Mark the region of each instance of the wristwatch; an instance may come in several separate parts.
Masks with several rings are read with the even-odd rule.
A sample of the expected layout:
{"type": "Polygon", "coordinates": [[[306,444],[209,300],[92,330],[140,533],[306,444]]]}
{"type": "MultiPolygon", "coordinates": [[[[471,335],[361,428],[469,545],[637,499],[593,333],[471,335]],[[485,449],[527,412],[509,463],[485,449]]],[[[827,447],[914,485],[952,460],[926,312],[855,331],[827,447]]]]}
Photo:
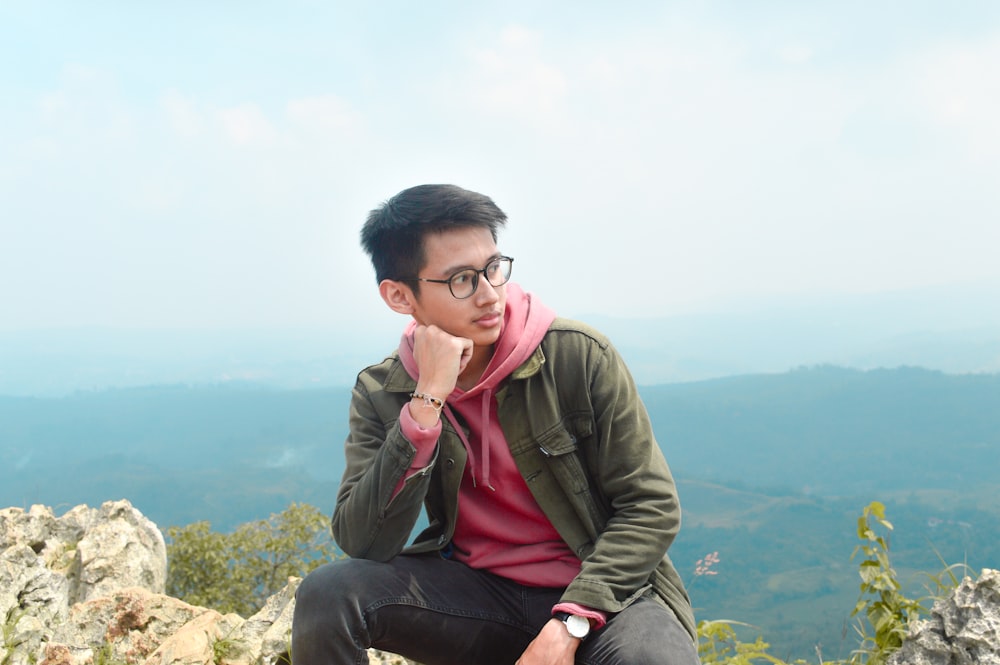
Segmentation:
{"type": "Polygon", "coordinates": [[[582,640],[587,637],[590,631],[590,624],[589,620],[582,616],[567,613],[562,611],[553,613],[553,616],[563,622],[567,630],[571,636],[582,640]]]}

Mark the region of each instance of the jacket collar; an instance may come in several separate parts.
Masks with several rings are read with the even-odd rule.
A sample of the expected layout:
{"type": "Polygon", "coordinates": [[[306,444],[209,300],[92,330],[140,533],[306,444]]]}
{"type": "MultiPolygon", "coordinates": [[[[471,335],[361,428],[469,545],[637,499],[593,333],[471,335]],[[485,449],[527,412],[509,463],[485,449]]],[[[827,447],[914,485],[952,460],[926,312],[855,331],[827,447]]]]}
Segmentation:
{"type": "Polygon", "coordinates": [[[389,367],[387,376],[384,382],[384,389],[389,392],[403,392],[408,393],[416,390],[416,382],[406,371],[401,360],[395,351],[391,357],[392,361],[389,367]]]}
{"type": "Polygon", "coordinates": [[[545,361],[545,357],[540,344],[539,344],[528,359],[512,372],[511,378],[516,380],[529,378],[539,372],[545,361]]]}

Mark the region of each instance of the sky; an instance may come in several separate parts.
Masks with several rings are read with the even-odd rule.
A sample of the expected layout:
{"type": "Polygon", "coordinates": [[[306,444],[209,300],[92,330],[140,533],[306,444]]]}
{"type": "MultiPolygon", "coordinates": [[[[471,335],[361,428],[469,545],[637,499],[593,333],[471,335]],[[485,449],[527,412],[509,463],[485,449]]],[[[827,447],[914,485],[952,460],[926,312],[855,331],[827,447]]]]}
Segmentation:
{"type": "Polygon", "coordinates": [[[511,218],[498,247],[515,258],[514,279],[566,315],[662,317],[754,300],[876,293],[931,287],[1000,287],[1000,2],[716,2],[378,2],[0,2],[0,331],[87,327],[209,329],[252,328],[333,328],[398,322],[378,298],[372,270],[359,248],[358,233],[368,211],[404,187],[447,181],[490,195],[511,218]]]}

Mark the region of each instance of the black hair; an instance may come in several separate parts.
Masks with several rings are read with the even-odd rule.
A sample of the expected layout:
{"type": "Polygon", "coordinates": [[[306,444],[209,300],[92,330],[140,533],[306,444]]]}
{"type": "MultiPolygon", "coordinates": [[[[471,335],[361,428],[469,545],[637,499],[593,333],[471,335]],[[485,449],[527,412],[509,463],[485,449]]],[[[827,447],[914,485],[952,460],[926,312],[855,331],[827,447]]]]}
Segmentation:
{"type": "MultiPolygon", "coordinates": [[[[427,184],[409,188],[400,192],[370,212],[361,232],[361,245],[371,260],[375,270],[377,283],[387,279],[404,281],[415,278],[425,263],[424,238],[431,233],[438,233],[452,229],[473,227],[489,229],[495,243],[500,229],[506,224],[507,216],[488,196],[448,184],[427,184]]],[[[418,282],[414,282],[414,291],[418,292],[418,282]]]]}

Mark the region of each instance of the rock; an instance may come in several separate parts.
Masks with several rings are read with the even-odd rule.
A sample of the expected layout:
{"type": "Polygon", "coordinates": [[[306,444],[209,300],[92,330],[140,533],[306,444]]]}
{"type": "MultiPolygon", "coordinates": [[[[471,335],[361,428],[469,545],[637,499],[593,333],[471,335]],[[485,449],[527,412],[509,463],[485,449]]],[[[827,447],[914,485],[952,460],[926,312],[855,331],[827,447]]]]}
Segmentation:
{"type": "Polygon", "coordinates": [[[68,599],[70,584],[64,575],[48,569],[32,548],[24,544],[16,544],[0,552],[0,619],[9,625],[18,643],[35,640],[35,630],[26,633],[28,617],[47,625],[55,625],[65,620],[69,611],[68,599]]]}
{"type": "Polygon", "coordinates": [[[302,580],[297,578],[291,578],[282,590],[269,598],[261,609],[241,626],[238,638],[245,644],[252,645],[261,656],[260,665],[278,665],[289,662],[288,653],[290,649],[291,630],[295,599],[295,592],[302,580]]]}
{"type": "Polygon", "coordinates": [[[245,621],[235,614],[222,615],[214,611],[207,611],[184,624],[181,628],[162,643],[144,662],[148,665],[160,664],[165,665],[199,665],[210,663],[225,665],[232,663],[245,663],[249,664],[254,662],[247,646],[231,636],[245,621]]]}
{"type": "Polygon", "coordinates": [[[138,587],[134,587],[76,604],[71,608],[69,620],[56,627],[49,637],[47,647],[62,646],[82,654],[88,660],[103,649],[103,661],[136,663],[145,662],[163,643],[176,634],[187,624],[205,614],[218,615],[215,611],[190,605],[179,600],[138,587]]]}
{"type": "Polygon", "coordinates": [[[38,567],[63,578],[68,584],[68,605],[130,586],[141,586],[157,593],[164,592],[166,580],[166,549],[162,532],[127,501],[105,502],[98,510],[79,505],[57,519],[49,508],[35,505],[27,513],[17,507],[0,510],[0,550],[4,553],[26,547],[33,553],[34,563],[29,563],[23,556],[19,560],[30,567],[38,567]]]}
{"type": "Polygon", "coordinates": [[[165,541],[160,530],[127,501],[105,502],[96,514],[88,515],[93,521],[87,524],[77,547],[77,559],[80,569],[76,587],[71,594],[71,601],[79,602],[111,593],[118,589],[137,586],[159,594],[165,591],[167,566],[165,541]]]}
{"type": "MultiPolygon", "coordinates": [[[[166,576],[166,549],[162,535],[157,528],[127,501],[106,502],[97,510],[80,505],[57,519],[50,508],[35,505],[27,512],[17,508],[0,509],[0,619],[3,623],[5,639],[0,646],[0,661],[8,665],[27,665],[43,658],[46,645],[51,641],[54,629],[72,621],[70,608],[79,602],[109,594],[126,587],[139,585],[158,592],[164,591],[166,576]]],[[[74,651],[61,655],[70,659],[74,651]]]]}
{"type": "Polygon", "coordinates": [[[929,619],[916,622],[911,628],[900,649],[889,658],[888,665],[1000,665],[1000,571],[985,568],[976,581],[966,577],[953,592],[935,603],[929,619]]]}
{"type": "MultiPolygon", "coordinates": [[[[295,594],[301,579],[293,578],[250,619],[195,606],[164,594],[166,579],[166,548],[161,531],[127,501],[105,502],[98,510],[79,505],[57,519],[50,508],[35,505],[27,512],[17,508],[0,510],[0,617],[3,639],[0,643],[1,665],[86,665],[120,663],[151,665],[287,665],[295,594]]],[[[370,649],[369,662],[373,665],[410,665],[411,660],[370,649]]]]}

